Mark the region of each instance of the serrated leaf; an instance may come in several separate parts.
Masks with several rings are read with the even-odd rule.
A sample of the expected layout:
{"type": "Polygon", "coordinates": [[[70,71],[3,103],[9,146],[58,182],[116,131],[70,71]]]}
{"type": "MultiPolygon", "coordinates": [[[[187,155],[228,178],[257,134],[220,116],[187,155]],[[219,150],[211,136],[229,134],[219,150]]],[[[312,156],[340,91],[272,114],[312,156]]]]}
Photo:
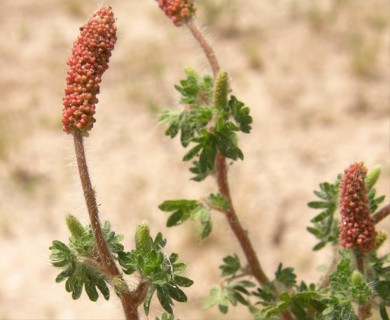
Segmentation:
{"type": "Polygon", "coordinates": [[[207,202],[209,206],[210,206],[214,209],[220,210],[221,211],[225,211],[229,209],[229,203],[227,199],[223,196],[220,194],[210,194],[207,198],[207,202]]]}
{"type": "Polygon", "coordinates": [[[287,289],[288,288],[291,288],[296,282],[296,276],[294,272],[293,273],[294,269],[289,267],[283,269],[282,263],[280,263],[276,272],[275,271],[276,280],[285,285],[287,289]]]}
{"type": "Polygon", "coordinates": [[[250,111],[249,107],[246,106],[234,96],[231,96],[229,103],[228,103],[233,117],[240,127],[240,130],[245,133],[249,133],[251,129],[251,124],[253,120],[249,113],[250,111]]]}
{"type": "Polygon", "coordinates": [[[240,261],[237,255],[233,255],[235,256],[228,256],[224,258],[223,257],[224,264],[219,267],[220,268],[222,272],[222,276],[228,276],[233,275],[242,268],[241,267],[240,261]]]}

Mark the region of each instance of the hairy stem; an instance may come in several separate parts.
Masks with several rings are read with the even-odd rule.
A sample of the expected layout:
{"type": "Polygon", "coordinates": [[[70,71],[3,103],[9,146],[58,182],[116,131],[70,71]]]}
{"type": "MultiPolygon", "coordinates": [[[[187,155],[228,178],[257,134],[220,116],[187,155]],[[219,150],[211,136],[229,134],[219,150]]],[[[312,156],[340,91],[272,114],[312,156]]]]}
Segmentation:
{"type": "MultiPolygon", "coordinates": [[[[370,313],[371,307],[371,303],[372,302],[368,301],[367,302],[363,304],[358,306],[358,318],[359,320],[363,320],[368,319],[371,315],[371,311],[370,313]]],[[[354,254],[355,254],[357,271],[358,270],[363,276],[365,274],[364,255],[359,249],[355,249],[354,254]]]]}
{"type": "Polygon", "coordinates": [[[210,45],[209,43],[200,31],[199,29],[193,20],[194,19],[190,19],[190,20],[186,22],[186,25],[190,31],[201,47],[207,58],[213,73],[213,78],[216,79],[216,77],[220,70],[220,67],[217,59],[213,49],[210,45]]]}
{"type": "MultiPolygon", "coordinates": [[[[88,210],[89,216],[99,255],[100,260],[102,264],[102,268],[110,280],[116,277],[123,280],[122,276],[112,256],[103,234],[99,218],[99,213],[94,190],[92,186],[85,155],[83,141],[83,137],[81,133],[77,131],[73,132],[75,150],[79,174],[86,204],[88,210]]],[[[127,320],[138,320],[139,318],[136,304],[132,295],[127,287],[119,293],[126,319],[127,320]]]]}
{"type": "Polygon", "coordinates": [[[246,257],[252,273],[258,282],[263,285],[269,283],[269,279],[265,274],[260,264],[251,242],[248,236],[247,232],[242,226],[236,214],[232,201],[228,182],[226,161],[225,157],[218,153],[217,152],[216,165],[216,177],[219,190],[220,194],[224,196],[229,202],[229,207],[225,214],[227,218],[229,225],[236,237],[239,242],[246,257]]]}
{"type": "MultiPolygon", "coordinates": [[[[235,211],[230,193],[230,191],[227,174],[226,158],[217,151],[216,160],[216,178],[220,194],[226,198],[229,204],[229,208],[225,213],[228,223],[239,243],[244,253],[249,265],[252,274],[261,285],[265,285],[269,283],[269,279],[264,272],[260,264],[258,257],[248,236],[248,233],[242,226],[235,211]]],[[[186,22],[186,25],[202,49],[207,59],[212,70],[214,82],[215,81],[220,70],[219,63],[212,47],[192,19],[186,22]]],[[[282,315],[283,320],[292,320],[293,318],[289,311],[285,311],[282,315]]],[[[279,294],[275,288],[274,294],[278,295],[279,294]]]]}
{"type": "Polygon", "coordinates": [[[375,224],[379,223],[379,222],[385,218],[390,215],[390,203],[388,204],[375,213],[372,217],[374,220],[375,224]]]}

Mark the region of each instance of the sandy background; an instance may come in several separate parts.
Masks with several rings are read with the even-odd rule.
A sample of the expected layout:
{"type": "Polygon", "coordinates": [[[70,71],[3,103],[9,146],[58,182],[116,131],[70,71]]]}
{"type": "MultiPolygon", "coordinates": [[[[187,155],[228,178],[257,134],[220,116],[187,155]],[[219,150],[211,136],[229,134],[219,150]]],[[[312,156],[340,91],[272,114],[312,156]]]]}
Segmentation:
{"type": "MultiPolygon", "coordinates": [[[[322,273],[318,268],[329,260],[331,253],[327,250],[312,254],[310,249],[317,241],[304,230],[315,213],[305,205],[313,199],[312,191],[322,181],[333,181],[338,173],[354,161],[364,161],[368,167],[378,164],[382,165],[383,175],[377,189],[388,196],[390,187],[389,134],[389,3],[384,0],[323,0],[317,1],[199,0],[198,22],[207,29],[222,66],[231,76],[234,93],[251,107],[254,122],[252,134],[240,138],[246,160],[230,167],[231,186],[236,208],[254,243],[267,274],[271,276],[280,261],[296,269],[300,280],[316,281],[322,273]]],[[[87,224],[87,216],[76,171],[71,138],[61,131],[62,98],[65,86],[66,62],[80,27],[100,3],[95,0],[0,0],[0,13],[0,319],[121,319],[121,307],[114,297],[109,303],[101,298],[95,303],[89,301],[85,294],[75,303],[62,284],[53,283],[57,272],[48,264],[49,246],[53,239],[66,240],[68,236],[64,221],[66,215],[71,212],[87,224]]],[[[183,76],[183,67],[190,66],[209,73],[205,58],[188,32],[172,26],[152,0],[105,0],[103,4],[112,5],[118,21],[118,42],[102,85],[96,125],[86,143],[93,183],[96,187],[103,219],[109,219],[117,232],[125,235],[125,245],[131,248],[136,224],[145,219],[149,221],[153,234],[161,230],[168,239],[168,250],[176,252],[189,264],[187,276],[195,280],[195,285],[187,292],[192,299],[185,305],[177,304],[176,313],[182,319],[222,319],[216,309],[203,310],[201,298],[218,282],[218,267],[223,257],[236,251],[241,254],[222,216],[215,213],[213,235],[202,243],[197,240],[195,226],[189,224],[173,229],[165,228],[166,215],[156,208],[164,199],[197,198],[217,190],[211,178],[201,184],[190,181],[187,166],[180,161],[184,151],[177,142],[164,137],[162,128],[158,126],[158,115],[165,107],[176,106],[177,96],[172,86],[183,76]]],[[[239,309],[223,319],[250,319],[246,311],[239,309]]],[[[154,307],[150,319],[161,313],[161,307],[154,307]]],[[[379,225],[380,229],[389,230],[390,224],[388,220],[379,225]]]]}

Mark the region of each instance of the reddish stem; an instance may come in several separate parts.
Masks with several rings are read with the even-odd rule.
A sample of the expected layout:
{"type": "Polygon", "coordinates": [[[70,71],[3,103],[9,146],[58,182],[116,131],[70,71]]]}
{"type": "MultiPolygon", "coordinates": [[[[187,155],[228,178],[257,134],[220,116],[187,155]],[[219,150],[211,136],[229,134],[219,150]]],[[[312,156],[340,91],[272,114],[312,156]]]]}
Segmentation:
{"type": "MultiPolygon", "coordinates": [[[[123,281],[122,276],[112,256],[103,234],[99,218],[99,213],[94,190],[92,186],[87,166],[83,142],[83,137],[80,131],[74,131],[73,133],[75,150],[79,174],[90,219],[91,224],[97,247],[102,268],[109,279],[118,278],[123,281]]],[[[125,288],[119,293],[126,319],[127,320],[138,320],[139,317],[137,309],[137,305],[131,293],[128,288],[125,288]]]]}
{"type": "MultiPolygon", "coordinates": [[[[359,320],[363,320],[368,319],[371,315],[371,311],[370,313],[371,307],[371,303],[372,302],[368,301],[365,303],[360,305],[359,303],[358,308],[358,318],[359,320]]],[[[354,252],[356,260],[356,266],[358,271],[364,276],[365,272],[364,257],[364,255],[358,248],[354,250],[354,252]]]]}
{"type": "Polygon", "coordinates": [[[216,177],[219,190],[220,194],[224,196],[228,200],[229,204],[229,209],[225,213],[226,217],[231,228],[236,237],[239,242],[246,257],[252,273],[257,280],[260,284],[265,285],[269,283],[269,279],[265,274],[260,264],[255,251],[249,238],[246,230],[242,226],[235,212],[232,201],[228,182],[226,162],[226,158],[219,153],[217,153],[216,162],[216,177]]]}
{"type": "Polygon", "coordinates": [[[378,223],[385,218],[390,215],[390,203],[388,204],[375,213],[372,217],[376,225],[378,223]]]}
{"type": "MultiPolygon", "coordinates": [[[[216,162],[216,178],[220,194],[226,198],[229,204],[229,209],[224,213],[227,219],[230,227],[239,242],[248,262],[252,274],[261,285],[265,285],[269,283],[269,280],[265,274],[261,266],[255,251],[246,231],[242,226],[238,218],[234,209],[229,187],[227,175],[226,158],[217,151],[216,162]]],[[[192,19],[186,22],[186,25],[203,50],[211,68],[212,69],[214,81],[220,71],[220,67],[214,51],[206,39],[192,19]]],[[[289,311],[285,311],[282,315],[283,320],[292,320],[293,318],[289,311]]],[[[280,293],[275,289],[274,292],[277,296],[280,293]]]]}
{"type": "Polygon", "coordinates": [[[217,59],[213,49],[200,31],[199,29],[193,20],[194,19],[191,19],[186,22],[186,25],[203,50],[207,58],[213,73],[213,77],[215,81],[215,79],[220,70],[220,67],[217,59]]]}

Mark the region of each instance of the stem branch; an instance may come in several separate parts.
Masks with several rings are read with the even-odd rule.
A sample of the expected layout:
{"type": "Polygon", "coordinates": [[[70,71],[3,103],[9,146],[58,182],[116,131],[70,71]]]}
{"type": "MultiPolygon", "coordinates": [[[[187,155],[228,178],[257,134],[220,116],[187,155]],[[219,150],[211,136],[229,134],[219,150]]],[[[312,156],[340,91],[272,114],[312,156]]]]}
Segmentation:
{"type": "MultiPolygon", "coordinates": [[[[245,255],[252,274],[256,279],[260,285],[265,285],[269,283],[269,280],[262,268],[256,253],[246,231],[241,224],[234,209],[229,187],[227,173],[226,158],[217,151],[216,160],[216,178],[220,194],[225,197],[229,204],[229,208],[225,213],[228,223],[239,243],[245,255]]],[[[211,46],[192,19],[186,22],[186,25],[204,52],[207,59],[212,70],[214,82],[220,70],[219,63],[211,46]]],[[[292,320],[293,318],[289,311],[285,311],[282,315],[283,320],[292,320]]],[[[279,294],[276,289],[274,291],[275,295],[279,294]]]]}
{"type": "Polygon", "coordinates": [[[214,79],[215,81],[216,77],[220,70],[220,67],[217,59],[213,49],[210,45],[197,26],[193,20],[194,19],[190,19],[190,20],[186,22],[186,25],[204,52],[212,70],[214,79]]]}
{"type": "MultiPolygon", "coordinates": [[[[358,305],[358,318],[359,320],[363,320],[368,319],[371,315],[371,311],[370,313],[371,307],[371,303],[372,302],[368,301],[366,303],[358,305]]],[[[358,270],[364,277],[365,271],[364,258],[364,254],[358,249],[355,249],[354,254],[355,254],[357,271],[358,270]]]]}
{"type": "Polygon", "coordinates": [[[269,279],[265,274],[260,264],[251,242],[248,236],[247,232],[242,226],[237,216],[232,202],[228,181],[227,173],[226,160],[218,151],[216,159],[216,177],[219,190],[220,194],[226,198],[229,203],[229,207],[225,214],[228,221],[229,225],[236,237],[240,244],[245,255],[253,275],[260,284],[265,285],[269,283],[269,279]]]}
{"type": "MultiPolygon", "coordinates": [[[[74,131],[73,133],[75,150],[79,174],[86,204],[88,211],[90,220],[98,251],[100,260],[101,263],[106,275],[111,279],[116,277],[122,280],[124,280],[112,256],[103,234],[99,218],[99,213],[94,190],[92,186],[85,155],[82,132],[74,131]]],[[[132,295],[128,288],[126,288],[119,293],[126,319],[127,320],[138,320],[139,318],[136,304],[132,295]]]]}
{"type": "Polygon", "coordinates": [[[378,211],[372,216],[376,225],[378,223],[386,217],[390,215],[390,203],[386,205],[386,206],[382,208],[378,211]]]}

